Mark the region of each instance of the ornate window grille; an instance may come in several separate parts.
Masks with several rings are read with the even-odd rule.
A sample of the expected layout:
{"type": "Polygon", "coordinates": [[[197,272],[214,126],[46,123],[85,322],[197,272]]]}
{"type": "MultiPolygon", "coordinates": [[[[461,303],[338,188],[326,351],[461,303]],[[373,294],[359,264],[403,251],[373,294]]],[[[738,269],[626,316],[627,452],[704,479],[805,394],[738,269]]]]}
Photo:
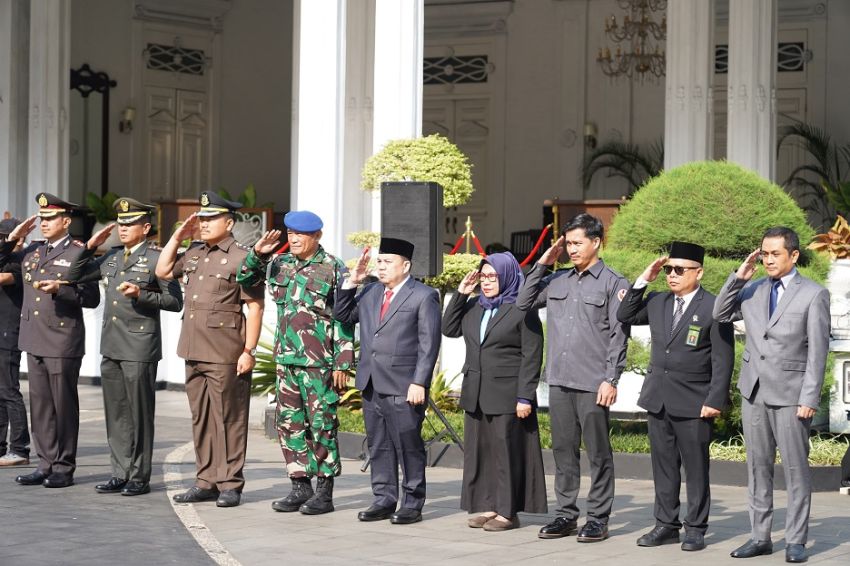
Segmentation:
{"type": "Polygon", "coordinates": [[[487,55],[473,55],[469,56],[453,56],[424,58],[423,79],[425,85],[487,83],[490,68],[487,55]]]}
{"type": "MultiPolygon", "coordinates": [[[[805,64],[811,60],[812,54],[807,50],[804,42],[784,42],[778,44],[777,59],[777,72],[799,72],[805,70],[805,64]]],[[[729,48],[728,44],[720,44],[715,46],[715,74],[728,74],[729,66],[729,48]]]]}
{"type": "Polygon", "coordinates": [[[203,50],[185,48],[178,45],[167,45],[148,43],[145,52],[148,69],[175,72],[203,77],[207,63],[205,55],[203,50]]]}

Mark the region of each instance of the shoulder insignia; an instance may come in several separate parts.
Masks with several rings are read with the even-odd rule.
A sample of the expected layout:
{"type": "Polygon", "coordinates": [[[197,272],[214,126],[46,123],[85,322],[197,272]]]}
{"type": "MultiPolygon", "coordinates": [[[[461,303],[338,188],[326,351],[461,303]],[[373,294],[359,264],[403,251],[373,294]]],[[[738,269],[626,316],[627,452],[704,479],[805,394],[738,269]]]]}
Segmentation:
{"type": "Polygon", "coordinates": [[[72,242],[71,243],[77,247],[85,247],[85,245],[82,241],[74,239],[70,241],[72,242]]]}
{"type": "Polygon", "coordinates": [[[251,247],[252,246],[248,246],[237,241],[236,244],[237,248],[247,251],[250,251],[251,247]]]}
{"type": "Polygon", "coordinates": [[[161,252],[163,248],[161,246],[151,243],[150,245],[149,243],[147,249],[150,250],[154,251],[161,252]]]}
{"type": "Polygon", "coordinates": [[[627,289],[623,288],[618,291],[617,296],[618,299],[621,303],[624,298],[625,298],[627,291],[627,289]]]}

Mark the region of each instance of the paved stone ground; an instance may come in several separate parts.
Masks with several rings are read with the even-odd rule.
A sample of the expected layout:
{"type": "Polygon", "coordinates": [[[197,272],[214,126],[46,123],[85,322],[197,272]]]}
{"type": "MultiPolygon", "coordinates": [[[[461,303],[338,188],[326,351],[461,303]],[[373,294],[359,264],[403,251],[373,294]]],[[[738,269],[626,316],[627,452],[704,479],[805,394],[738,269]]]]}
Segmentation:
{"type": "MultiPolygon", "coordinates": [[[[635,539],[652,526],[652,485],[649,481],[619,480],[611,525],[611,538],[603,543],[581,544],[574,539],[538,540],[535,532],[554,515],[521,515],[522,528],[499,534],[466,528],[466,514],[459,510],[460,470],[440,468],[428,469],[429,495],[422,523],[407,526],[357,522],[356,513],[371,503],[368,473],[359,472],[359,462],[347,460],[335,491],[336,512],[316,517],[272,512],[269,504],[289,491],[278,445],[253,429],[249,441],[246,489],[241,507],[219,510],[212,502],[179,507],[195,516],[189,530],[179,521],[167,497],[162,471],[170,473],[169,489],[189,487],[193,476],[193,454],[188,444],[191,438],[189,415],[184,393],[164,391],[158,393],[154,491],[149,495],[132,498],[94,493],[93,485],[108,478],[109,474],[100,392],[98,387],[81,386],[82,423],[77,485],[61,490],[17,486],[12,480],[21,470],[0,469],[0,530],[0,566],[10,564],[43,565],[230,564],[234,565],[439,564],[564,564],[577,561],[623,566],[739,564],[728,553],[747,539],[749,529],[745,488],[713,486],[712,520],[704,552],[684,553],[675,545],[652,549],[635,547],[635,539]],[[188,531],[200,535],[216,560],[209,558],[188,531]]],[[[842,565],[850,564],[850,497],[835,492],[814,494],[809,548],[811,564],[842,565]]],[[[746,561],[751,566],[785,563],[781,527],[784,523],[785,493],[778,491],[774,555],[746,561]]],[[[550,495],[553,478],[547,477],[550,495]]]]}

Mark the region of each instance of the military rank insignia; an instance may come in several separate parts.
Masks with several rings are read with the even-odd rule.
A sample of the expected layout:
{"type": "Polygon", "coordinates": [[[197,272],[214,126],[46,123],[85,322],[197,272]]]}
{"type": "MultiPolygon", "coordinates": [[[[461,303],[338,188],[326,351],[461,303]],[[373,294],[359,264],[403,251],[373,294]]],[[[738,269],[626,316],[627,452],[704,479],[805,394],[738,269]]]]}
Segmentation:
{"type": "Polygon", "coordinates": [[[689,325],[688,330],[686,337],[686,346],[697,347],[701,330],[701,327],[694,325],[689,325]]]}

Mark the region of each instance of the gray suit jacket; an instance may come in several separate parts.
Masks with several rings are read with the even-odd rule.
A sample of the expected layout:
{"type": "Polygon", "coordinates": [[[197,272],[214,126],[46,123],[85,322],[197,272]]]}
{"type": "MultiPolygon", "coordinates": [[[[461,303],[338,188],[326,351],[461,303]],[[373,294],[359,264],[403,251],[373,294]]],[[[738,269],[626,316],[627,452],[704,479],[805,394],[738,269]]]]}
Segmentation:
{"type": "Polygon", "coordinates": [[[440,345],[440,305],[437,291],[411,278],[397,292],[384,319],[380,320],[380,310],[383,299],[384,286],[380,283],[369,284],[356,296],[356,289],[344,289],[339,285],[334,306],[334,317],[344,323],[360,323],[360,350],[355,383],[356,388],[363,392],[371,381],[375,392],[386,395],[406,396],[409,385],[413,383],[429,388],[440,345]]]}
{"type": "Polygon", "coordinates": [[[105,299],[100,349],[101,355],[116,360],[146,362],[154,362],[162,359],[160,310],[179,312],[182,307],[182,292],[177,280],[167,281],[156,277],[154,273],[161,249],[145,241],[123,262],[123,245],[114,247],[98,258],[93,258],[94,250],[85,249],[68,272],[68,279],[72,281],[88,281],[101,279],[105,284],[105,299]],[[124,281],[140,286],[139,298],[127,298],[117,289],[124,281]]]}
{"type": "Polygon", "coordinates": [[[718,322],[742,320],[746,323],[747,344],[743,355],[738,387],[744,397],[750,399],[758,384],[760,398],[767,404],[781,406],[803,405],[812,408],[818,408],[829,345],[830,322],[829,293],[824,287],[798,274],[791,280],[772,316],[768,318],[770,287],[769,277],[749,282],[738,279],[734,273],[727,280],[716,298],[713,315],[718,322]]]}

